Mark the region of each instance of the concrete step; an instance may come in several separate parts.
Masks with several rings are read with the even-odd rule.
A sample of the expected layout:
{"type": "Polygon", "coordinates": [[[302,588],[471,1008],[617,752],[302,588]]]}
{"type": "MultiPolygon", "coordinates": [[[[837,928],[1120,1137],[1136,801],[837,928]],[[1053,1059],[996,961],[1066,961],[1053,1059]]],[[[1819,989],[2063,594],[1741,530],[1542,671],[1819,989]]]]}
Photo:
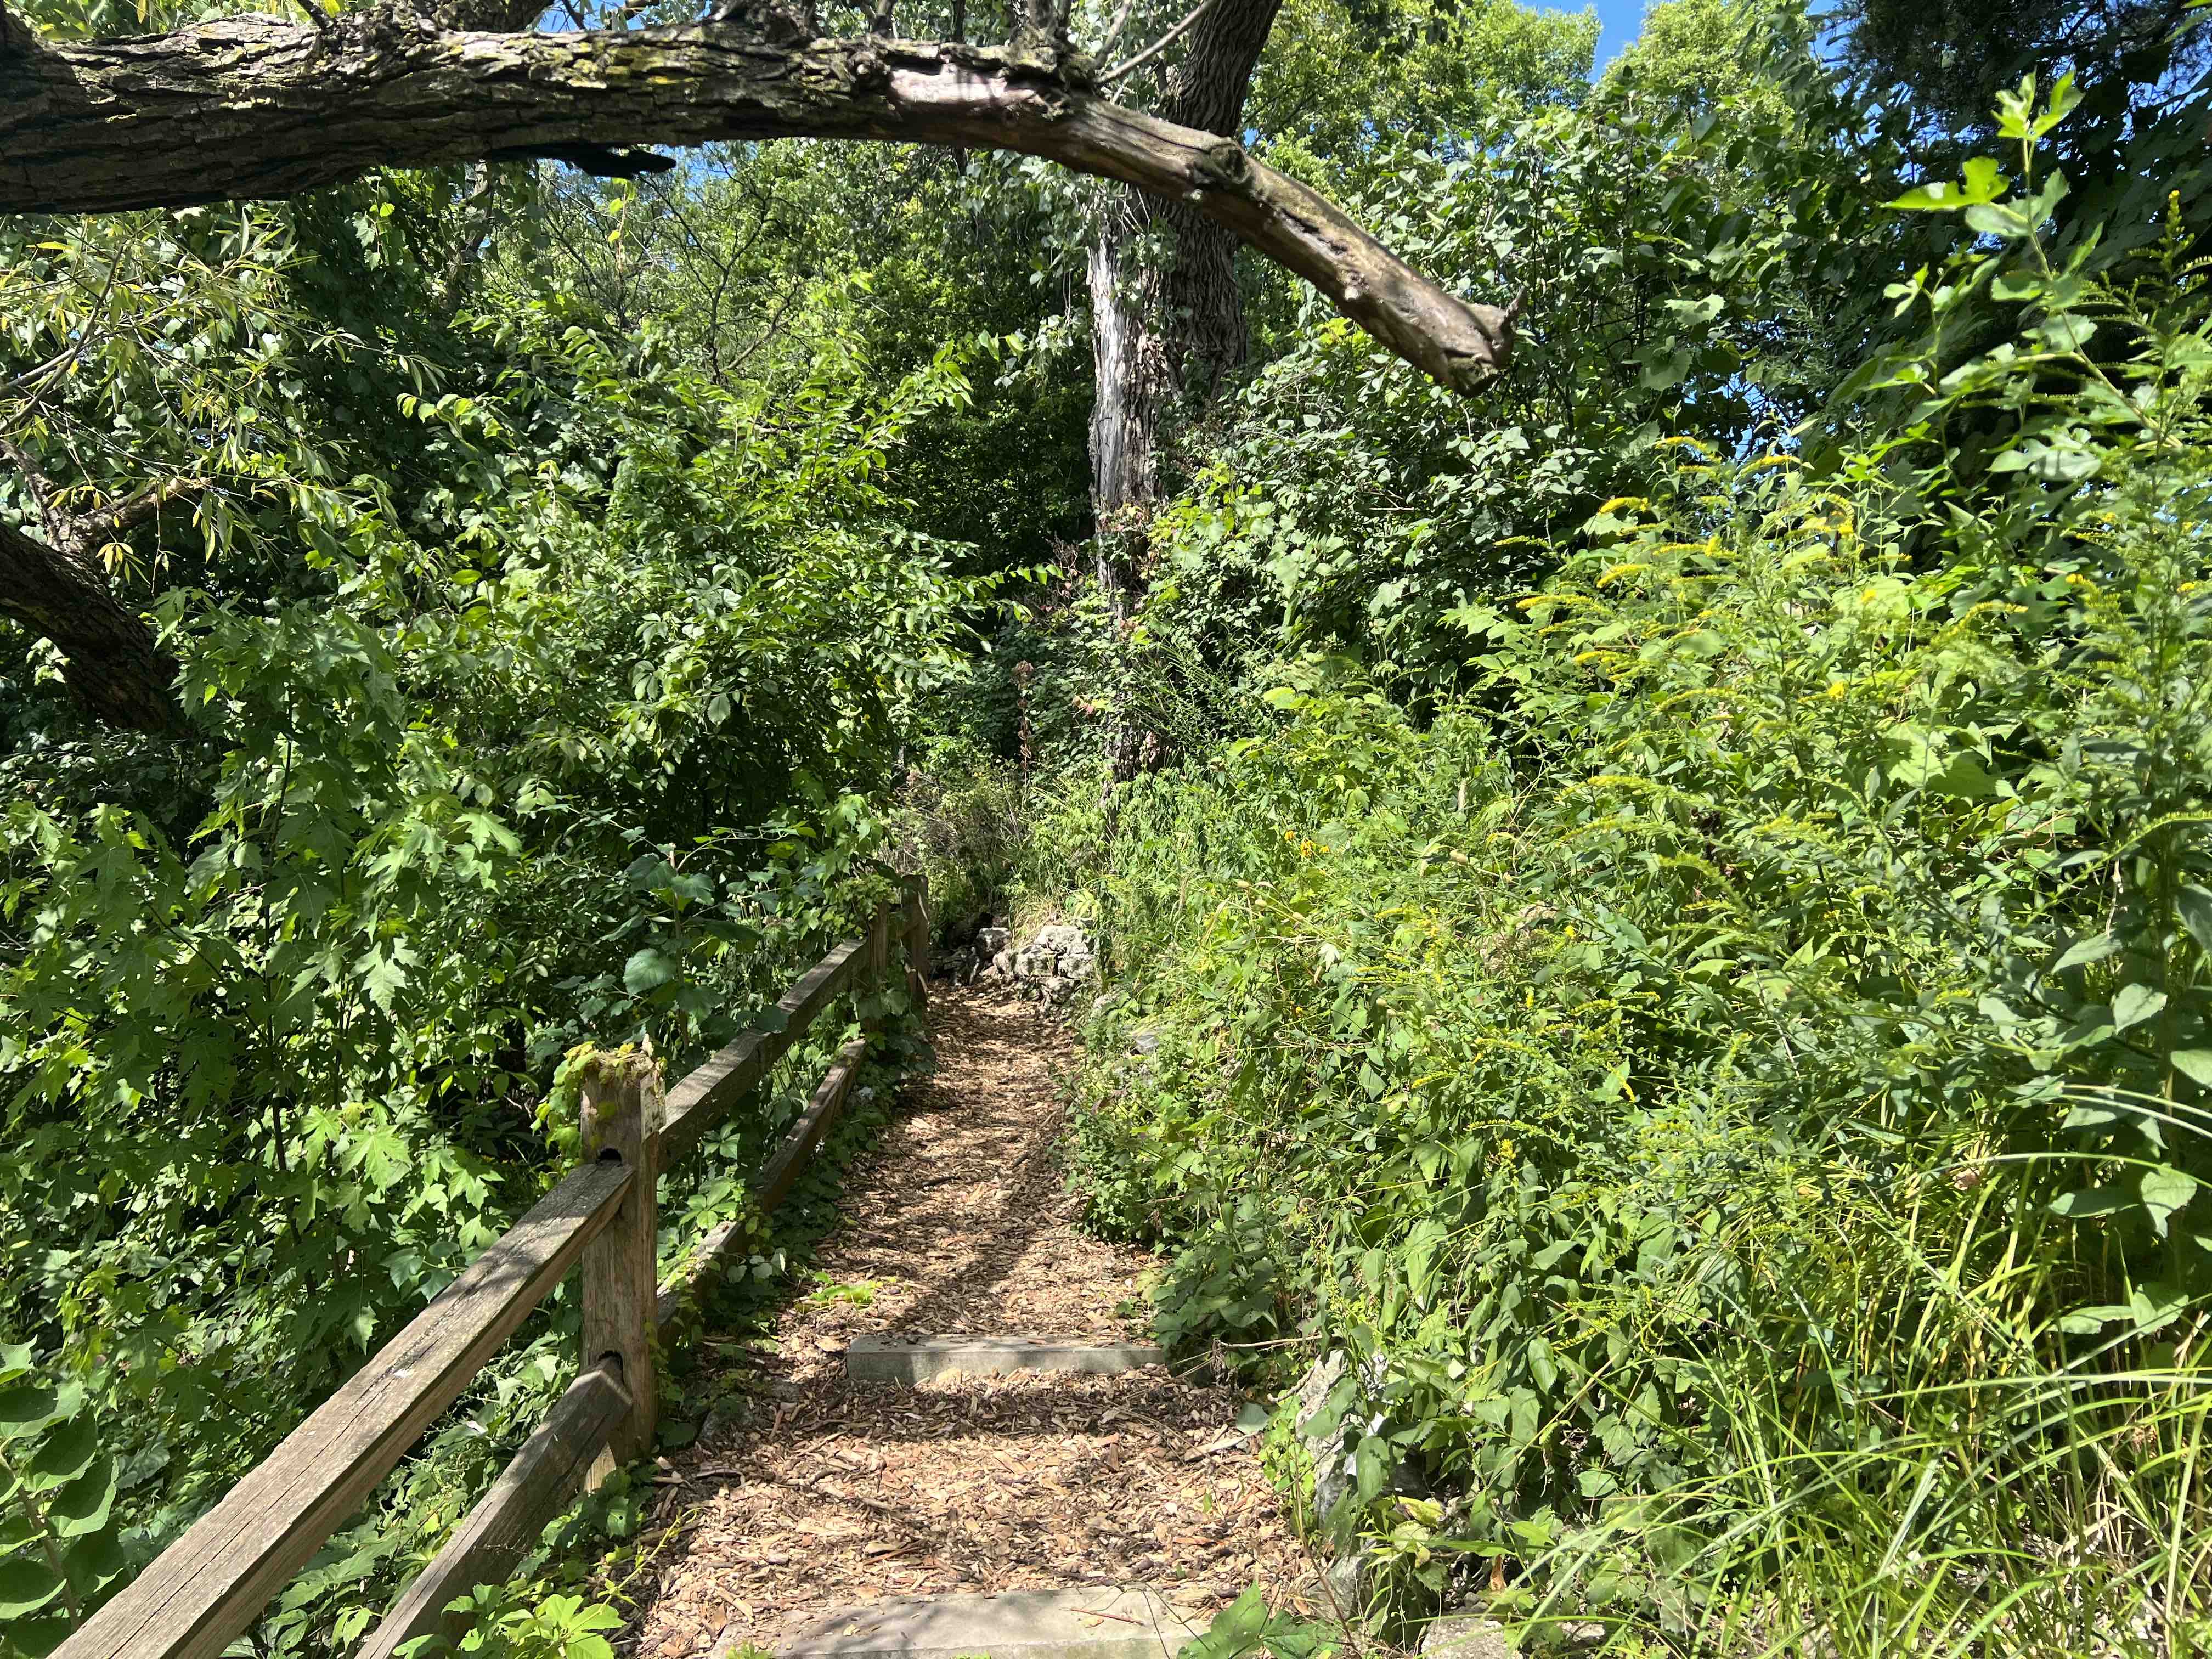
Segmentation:
{"type": "Polygon", "coordinates": [[[776,1649],[781,1659],[1169,1659],[1205,1628],[1149,1588],[1116,1589],[1103,1586],[1080,1589],[899,1599],[838,1610],[788,1633],[776,1649]]]}
{"type": "Polygon", "coordinates": [[[1154,1346],[1133,1343],[1083,1345],[1062,1340],[1024,1337],[926,1336],[882,1335],[858,1338],[847,1349],[845,1368],[849,1379],[914,1383],[940,1377],[997,1376],[1026,1370],[1113,1374],[1165,1364],[1165,1350],[1154,1346]]]}

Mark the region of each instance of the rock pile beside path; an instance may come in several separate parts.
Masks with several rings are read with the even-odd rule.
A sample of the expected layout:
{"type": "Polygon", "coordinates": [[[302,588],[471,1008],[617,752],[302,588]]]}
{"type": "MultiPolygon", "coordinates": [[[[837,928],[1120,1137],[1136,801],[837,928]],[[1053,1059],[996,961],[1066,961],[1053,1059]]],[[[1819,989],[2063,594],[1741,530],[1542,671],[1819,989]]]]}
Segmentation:
{"type": "MultiPolygon", "coordinates": [[[[1040,927],[1029,945],[1015,948],[1008,939],[992,957],[990,973],[1048,1005],[1057,1006],[1098,982],[1098,970],[1095,952],[1081,928],[1066,923],[1040,927]]],[[[1006,929],[988,930],[1006,939],[1006,929]]]]}
{"type": "Polygon", "coordinates": [[[979,980],[1012,987],[1027,997],[1057,1007],[1098,983],[1099,969],[1095,948],[1081,927],[1066,922],[1040,927],[1026,942],[1017,942],[1011,928],[988,925],[978,930],[973,946],[963,947],[940,960],[941,969],[963,985],[979,980]]]}

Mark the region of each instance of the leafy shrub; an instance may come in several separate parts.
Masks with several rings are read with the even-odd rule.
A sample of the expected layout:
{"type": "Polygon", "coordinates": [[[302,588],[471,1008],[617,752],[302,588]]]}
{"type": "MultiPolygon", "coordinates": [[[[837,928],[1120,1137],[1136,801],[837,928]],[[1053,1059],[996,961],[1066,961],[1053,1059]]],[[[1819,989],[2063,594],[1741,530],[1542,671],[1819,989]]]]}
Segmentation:
{"type": "Polygon", "coordinates": [[[115,1509],[120,1475],[115,1462],[101,1449],[97,1417],[82,1385],[45,1382],[32,1370],[27,1344],[0,1347],[0,1654],[43,1656],[118,1586],[126,1566],[115,1509]]]}
{"type": "Polygon", "coordinates": [[[2064,87],[2049,112],[2009,98],[2000,126],[2021,146],[2018,192],[1991,167],[1899,205],[1967,209],[1988,245],[1892,291],[1924,333],[1870,362],[1850,389],[1887,413],[1815,468],[1786,449],[1741,460],[1662,440],[1644,492],[1590,514],[1540,589],[1455,612],[1474,652],[1468,691],[1427,699],[1347,660],[1310,658],[1279,677],[1270,728],[1127,792],[1092,894],[1124,974],[1121,1003],[1092,1029],[1078,1162],[1099,1218],[1170,1245],[1162,1327],[1263,1368],[1334,1345],[1355,1356],[1323,1413],[1356,1476],[1332,1529],[1370,1540],[1401,1611],[1474,1588],[1537,1630],[1595,1615],[1621,1641],[1736,1650],[2086,1652],[2193,1644],[2209,1632],[2202,1459],[2212,1240],[2200,1215],[2212,1058],[2212,561],[2206,556],[2212,313],[2183,231],[2105,275],[2037,236],[2063,185],[2036,178],[2034,143],[2064,112],[2064,87]],[[1961,362],[1952,342],[1997,309],[2018,337],[1961,362]],[[1442,1482],[1440,1507],[1393,1492],[1401,1460],[1442,1482]]]}
{"type": "MultiPolygon", "coordinates": [[[[467,446],[496,480],[451,539],[421,544],[375,495],[331,506],[304,556],[322,591],[246,601],[232,591],[172,591],[161,605],[196,735],[179,746],[178,780],[143,803],[83,781],[47,788],[52,749],[27,744],[2,761],[11,799],[0,819],[0,1118],[13,1152],[0,1172],[0,1330],[99,1406],[105,1452],[149,1475],[119,1500],[125,1521],[156,1549],[183,1529],[556,1180],[567,1164],[559,1122],[540,1123],[560,1056],[580,1039],[651,1041],[672,1074],[734,1036],[890,888],[878,872],[890,759],[923,689],[958,669],[959,619],[994,584],[952,575],[945,550],[907,532],[880,484],[885,451],[921,413],[964,395],[956,355],[885,383],[828,346],[771,423],[759,418],[764,395],[678,366],[623,362],[542,297],[479,319],[539,372],[509,398],[405,399],[417,423],[467,446]],[[571,445],[622,455],[611,479],[560,463],[571,445]],[[538,432],[550,382],[568,387],[556,436],[538,432]]],[[[280,1599],[260,1635],[273,1653],[357,1637],[395,1569],[420,1558],[557,1388],[574,1308],[557,1297],[425,1450],[280,1599]]],[[[773,1092],[763,1112],[729,1126],[665,1194],[672,1251],[744,1207],[743,1185],[792,1102],[773,1092]]]]}

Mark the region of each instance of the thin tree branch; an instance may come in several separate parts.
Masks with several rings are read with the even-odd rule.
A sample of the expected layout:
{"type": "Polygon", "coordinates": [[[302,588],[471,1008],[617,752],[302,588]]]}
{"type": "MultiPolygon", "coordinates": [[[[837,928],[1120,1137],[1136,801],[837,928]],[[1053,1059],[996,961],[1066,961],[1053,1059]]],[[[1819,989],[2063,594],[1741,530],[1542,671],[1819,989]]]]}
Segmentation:
{"type": "Polygon", "coordinates": [[[177,476],[154,483],[123,501],[89,514],[76,517],[71,522],[72,537],[81,549],[88,549],[118,538],[159,513],[162,507],[185,496],[198,494],[209,487],[205,479],[190,476],[177,476]]]}
{"type": "Polygon", "coordinates": [[[1164,52],[1211,11],[1218,0],[1200,0],[1200,3],[1188,15],[1152,45],[1123,63],[1103,72],[1097,78],[1097,84],[1103,88],[1111,85],[1164,52]]]}
{"type": "Polygon", "coordinates": [[[52,506],[50,482],[30,456],[12,441],[0,436],[0,452],[21,476],[47,538],[59,546],[69,541],[67,522],[52,506]]]}
{"type": "Polygon", "coordinates": [[[1130,21],[1134,10],[1135,0],[1122,0],[1098,49],[1102,56],[1112,50],[1130,21]]]}

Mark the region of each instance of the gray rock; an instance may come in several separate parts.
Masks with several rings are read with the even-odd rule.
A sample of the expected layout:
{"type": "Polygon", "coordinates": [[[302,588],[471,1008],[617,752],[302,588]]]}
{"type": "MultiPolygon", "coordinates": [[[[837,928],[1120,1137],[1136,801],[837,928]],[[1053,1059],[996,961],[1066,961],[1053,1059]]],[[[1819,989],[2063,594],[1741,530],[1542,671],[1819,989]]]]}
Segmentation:
{"type": "Polygon", "coordinates": [[[1348,1621],[1359,1621],[1366,1613],[1369,1552],[1363,1548],[1351,1550],[1334,1558],[1324,1571],[1324,1578],[1338,1614],[1348,1621]]]}
{"type": "Polygon", "coordinates": [[[1057,956],[1089,953],[1089,946],[1082,929],[1071,925],[1057,924],[1040,928],[1033,942],[1036,947],[1051,951],[1057,956]]]}
{"type": "Polygon", "coordinates": [[[1293,1426],[1310,1456],[1314,1471],[1313,1514],[1323,1522],[1352,1487],[1355,1478],[1349,1459],[1342,1447],[1340,1432],[1333,1429],[1325,1433],[1312,1420],[1344,1374],[1348,1359],[1342,1350],[1336,1350],[1315,1361],[1298,1385],[1293,1426]]]}
{"type": "Polygon", "coordinates": [[[1160,1047],[1160,1036],[1154,1030],[1146,1029],[1136,1031],[1133,1036],[1130,1045],[1131,1053],[1147,1055],[1156,1053],[1160,1047]]]}
{"type": "MultiPolygon", "coordinates": [[[[1309,1454],[1313,1471],[1312,1513],[1325,1537],[1332,1535],[1329,1522],[1334,1511],[1353,1492],[1358,1477],[1353,1455],[1346,1449],[1344,1420],[1324,1427],[1317,1419],[1329,1396],[1345,1376],[1349,1361],[1343,1350],[1334,1350],[1315,1361],[1297,1387],[1292,1425],[1309,1454]]],[[[1327,1570],[1327,1580],[1341,1614],[1359,1618],[1366,1612],[1370,1555],[1365,1547],[1346,1543],[1327,1570]]],[[[1409,1466],[1400,1464],[1391,1471],[1389,1490],[1403,1496],[1427,1496],[1427,1483],[1409,1466]]],[[[1363,1427],[1371,1435],[1387,1425],[1380,1413],[1369,1417],[1363,1427]]],[[[1364,1378],[1370,1390],[1378,1390],[1384,1376],[1377,1363],[1376,1370],[1364,1378]]],[[[1466,1659],[1484,1659],[1482,1655],[1468,1655],[1466,1659]]]]}
{"type": "Polygon", "coordinates": [[[1054,978],[1057,973],[1058,959],[1055,952],[1033,945],[1016,952],[1013,958],[1013,976],[1020,981],[1035,981],[1054,978]]]}
{"type": "Polygon", "coordinates": [[[1424,1629],[1417,1650],[1425,1659],[1519,1659],[1519,1650],[1500,1624],[1480,1613],[1452,1613],[1437,1619],[1424,1629]]]}
{"type": "Polygon", "coordinates": [[[1003,980],[1011,980],[1015,977],[1015,957],[1010,950],[1001,950],[992,956],[989,970],[994,977],[1003,980]]]}
{"type": "Polygon", "coordinates": [[[708,1443],[720,1442],[735,1434],[766,1425],[771,1415],[757,1402],[742,1395],[726,1397],[709,1410],[700,1428],[700,1440],[708,1443]]]}
{"type": "Polygon", "coordinates": [[[1000,927],[985,927],[979,930],[975,938],[976,950],[985,957],[991,957],[1009,948],[1011,942],[1011,930],[1000,927]]]}
{"type": "Polygon", "coordinates": [[[1087,951],[1068,953],[1061,957],[1059,963],[1059,971],[1061,977],[1075,983],[1085,985],[1095,983],[1097,978],[1096,957],[1087,951]]]}

